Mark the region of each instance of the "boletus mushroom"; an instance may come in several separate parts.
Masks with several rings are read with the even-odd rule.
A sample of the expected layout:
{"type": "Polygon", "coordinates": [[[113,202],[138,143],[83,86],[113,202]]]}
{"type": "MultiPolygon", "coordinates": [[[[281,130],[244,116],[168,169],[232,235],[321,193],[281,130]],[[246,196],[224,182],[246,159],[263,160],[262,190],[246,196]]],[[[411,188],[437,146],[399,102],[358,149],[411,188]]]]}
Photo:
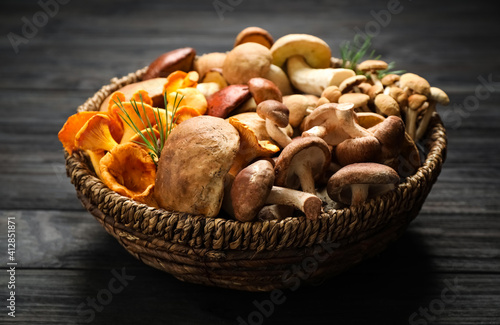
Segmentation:
{"type": "Polygon", "coordinates": [[[165,209],[212,217],[217,216],[222,205],[225,178],[239,149],[239,133],[233,126],[223,119],[210,116],[198,116],[187,120],[173,129],[166,142],[159,160],[154,195],[159,206],[165,209]]]}

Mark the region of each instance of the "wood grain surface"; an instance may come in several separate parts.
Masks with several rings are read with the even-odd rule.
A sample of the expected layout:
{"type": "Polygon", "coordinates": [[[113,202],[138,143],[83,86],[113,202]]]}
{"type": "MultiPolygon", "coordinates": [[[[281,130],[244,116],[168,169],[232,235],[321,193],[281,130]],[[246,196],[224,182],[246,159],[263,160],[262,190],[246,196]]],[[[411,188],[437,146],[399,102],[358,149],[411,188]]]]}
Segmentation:
{"type": "Polygon", "coordinates": [[[240,0],[190,1],[2,0],[0,7],[0,172],[0,296],[2,300],[0,324],[336,324],[500,324],[500,42],[500,25],[493,1],[422,1],[418,0],[358,1],[262,1],[240,0]],[[283,292],[280,303],[269,304],[271,294],[241,292],[188,284],[145,265],[127,253],[81,205],[65,173],[62,147],[56,134],[77,107],[114,76],[121,76],[145,66],[163,52],[185,46],[194,47],[199,54],[230,50],[237,32],[250,25],[266,28],[276,39],[288,33],[307,33],[323,38],[338,57],[340,44],[360,32],[372,34],[374,47],[384,60],[396,62],[396,68],[419,74],[449,94],[452,104],[438,109],[448,129],[449,143],[447,161],[420,214],[401,238],[382,254],[324,283],[283,292]],[[5,302],[8,297],[7,234],[7,217],[16,217],[16,318],[8,317],[5,302]],[[8,35],[14,34],[26,39],[14,49],[8,35]],[[38,18],[36,32],[22,26],[38,18]],[[47,4],[52,4],[51,15],[39,15],[47,4]],[[97,308],[89,307],[91,300],[97,301],[97,308]]]}

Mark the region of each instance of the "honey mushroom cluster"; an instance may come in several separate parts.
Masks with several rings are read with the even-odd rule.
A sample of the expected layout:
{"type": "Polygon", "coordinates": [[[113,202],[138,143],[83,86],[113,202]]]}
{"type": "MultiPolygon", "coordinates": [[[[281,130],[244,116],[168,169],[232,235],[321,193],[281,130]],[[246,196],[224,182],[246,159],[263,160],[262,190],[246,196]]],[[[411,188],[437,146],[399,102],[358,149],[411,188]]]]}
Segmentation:
{"type": "Polygon", "coordinates": [[[98,112],[82,112],[70,117],[60,132],[59,137],[68,153],[80,150],[89,156],[96,175],[111,189],[136,201],[164,209],[209,217],[220,216],[223,209],[230,217],[243,222],[256,220],[281,219],[301,214],[314,221],[328,208],[359,205],[396,188],[400,180],[415,173],[421,164],[416,142],[424,137],[437,104],[448,105],[449,99],[445,92],[430,85],[424,78],[412,73],[396,74],[386,73],[389,64],[380,60],[365,60],[352,69],[342,67],[332,55],[329,45],[319,37],[303,34],[288,34],[276,40],[265,29],[250,26],[239,33],[231,50],[197,55],[193,48],[182,48],[162,54],[149,65],[141,81],[123,87],[105,99],[98,112]]]}

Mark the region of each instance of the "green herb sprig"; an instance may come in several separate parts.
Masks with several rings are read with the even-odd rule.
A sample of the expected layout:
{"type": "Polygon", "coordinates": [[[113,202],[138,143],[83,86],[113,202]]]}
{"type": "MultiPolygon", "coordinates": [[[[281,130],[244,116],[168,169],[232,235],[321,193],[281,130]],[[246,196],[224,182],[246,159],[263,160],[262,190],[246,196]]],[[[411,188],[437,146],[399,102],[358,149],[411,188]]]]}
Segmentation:
{"type": "MultiPolygon", "coordinates": [[[[376,55],[375,50],[371,49],[371,37],[366,37],[360,47],[359,45],[361,42],[361,35],[356,34],[352,42],[348,41],[344,42],[340,47],[341,63],[341,67],[354,70],[358,74],[364,74],[364,72],[357,70],[357,66],[360,61],[370,59],[377,60],[381,58],[381,55],[376,55]]],[[[396,62],[389,62],[387,70],[378,71],[378,75],[379,79],[383,78],[386,74],[401,74],[405,72],[404,70],[393,70],[396,62]]]]}
{"type": "MultiPolygon", "coordinates": [[[[144,134],[142,129],[137,126],[132,118],[124,108],[123,104],[119,98],[118,101],[114,100],[115,104],[119,107],[122,113],[120,116],[127,125],[133,129],[141,138],[143,142],[133,140],[133,142],[145,147],[150,150],[147,151],[156,166],[159,160],[165,143],[177,120],[176,113],[185,95],[182,95],[178,101],[178,94],[176,94],[170,119],[166,118],[166,126],[164,127],[159,111],[153,109],[154,121],[158,127],[159,136],[158,140],[152,128],[154,128],[146,112],[142,95],[140,93],[140,105],[134,98],[130,102],[134,112],[138,117],[142,124],[146,126],[144,134]],[[142,107],[142,112],[145,118],[142,117],[140,107],[142,107]]],[[[164,92],[164,100],[165,110],[167,107],[167,94],[164,92]]]]}

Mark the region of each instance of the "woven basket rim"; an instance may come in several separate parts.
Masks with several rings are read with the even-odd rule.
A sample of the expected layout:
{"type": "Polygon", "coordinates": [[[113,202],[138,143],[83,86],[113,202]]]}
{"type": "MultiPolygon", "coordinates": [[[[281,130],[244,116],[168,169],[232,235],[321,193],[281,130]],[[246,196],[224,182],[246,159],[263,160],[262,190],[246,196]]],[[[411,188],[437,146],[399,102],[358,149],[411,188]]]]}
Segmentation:
{"type": "MultiPolygon", "coordinates": [[[[370,200],[359,206],[325,211],[315,222],[304,217],[275,220],[245,222],[217,217],[213,218],[154,208],[134,201],[111,190],[91,172],[82,154],[76,152],[71,155],[65,152],[67,171],[75,187],[106,215],[113,216],[115,223],[120,223],[128,229],[154,238],[187,245],[195,248],[272,250],[296,247],[303,247],[327,241],[356,240],[365,232],[378,228],[391,221],[394,216],[413,209],[419,210],[437,177],[445,160],[447,142],[445,129],[438,114],[434,112],[425,140],[428,151],[425,161],[415,174],[408,177],[394,190],[382,196],[370,200]]],[[[77,109],[77,112],[99,110],[101,104],[108,95],[124,86],[141,80],[147,66],[121,78],[112,78],[109,84],[104,86],[77,109]]],[[[417,215],[414,213],[404,221],[408,223],[417,215]]]]}

